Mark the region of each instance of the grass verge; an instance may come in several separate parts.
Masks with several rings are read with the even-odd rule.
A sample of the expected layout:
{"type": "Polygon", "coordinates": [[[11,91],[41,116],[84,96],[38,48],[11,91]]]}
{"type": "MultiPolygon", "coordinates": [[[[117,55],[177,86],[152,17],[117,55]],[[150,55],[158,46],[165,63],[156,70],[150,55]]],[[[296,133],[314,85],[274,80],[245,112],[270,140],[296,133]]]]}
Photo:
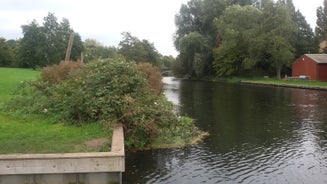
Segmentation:
{"type": "Polygon", "coordinates": [[[327,90],[327,82],[316,81],[302,80],[286,80],[282,79],[266,78],[254,78],[252,79],[246,79],[240,80],[241,82],[248,83],[260,84],[271,85],[281,86],[292,87],[302,88],[315,89],[322,89],[327,90]]]}
{"type": "Polygon", "coordinates": [[[34,80],[40,75],[40,71],[33,70],[29,69],[6,68],[0,68],[0,103],[7,99],[11,97],[12,92],[16,89],[16,87],[21,81],[25,81],[34,80]]]}
{"type": "MultiPolygon", "coordinates": [[[[108,151],[108,142],[111,137],[107,135],[100,124],[96,123],[87,124],[79,127],[75,126],[66,125],[62,123],[58,123],[47,117],[42,115],[35,115],[0,112],[0,154],[19,153],[52,153],[75,152],[106,151],[108,151]],[[108,141],[106,142],[102,141],[100,145],[92,145],[86,144],[87,141],[106,137],[108,141]]],[[[0,109],[3,102],[13,96],[12,93],[20,82],[26,80],[34,80],[40,75],[39,71],[26,69],[6,68],[0,68],[0,109]]]]}

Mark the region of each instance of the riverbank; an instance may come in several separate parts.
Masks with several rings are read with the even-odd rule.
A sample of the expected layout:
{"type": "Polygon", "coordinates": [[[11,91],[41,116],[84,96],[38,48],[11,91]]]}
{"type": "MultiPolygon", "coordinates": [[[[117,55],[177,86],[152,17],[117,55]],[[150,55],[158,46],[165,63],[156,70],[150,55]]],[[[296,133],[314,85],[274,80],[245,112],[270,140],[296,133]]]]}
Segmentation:
{"type": "MultiPolygon", "coordinates": [[[[66,111],[54,111],[49,101],[49,97],[45,98],[41,96],[37,98],[19,93],[13,95],[12,93],[20,83],[25,84],[30,83],[23,83],[24,80],[36,80],[39,76],[41,71],[33,71],[31,75],[25,76],[33,70],[19,69],[0,68],[0,86],[6,87],[6,92],[0,93],[0,106],[4,111],[0,113],[0,130],[4,133],[0,133],[1,142],[0,145],[3,148],[0,153],[4,154],[9,153],[55,153],[72,152],[107,151],[108,144],[111,130],[109,125],[105,125],[107,121],[100,123],[97,121],[75,125],[69,121],[64,121],[56,116],[60,112],[68,112],[66,111]],[[39,99],[46,99],[46,106],[42,106],[39,99]],[[8,80],[13,74],[15,78],[8,80]],[[32,107],[37,111],[30,111],[32,107]],[[12,103],[3,103],[8,100],[12,103]],[[9,100],[14,97],[16,101],[9,100]],[[8,82],[9,86],[3,83],[8,82]]],[[[143,149],[144,147],[153,149],[162,148],[173,148],[183,147],[198,143],[206,137],[207,133],[202,131],[195,126],[193,119],[182,116],[178,117],[173,111],[173,105],[167,102],[163,96],[154,95],[149,98],[144,98],[142,96],[132,98],[124,96],[122,106],[127,102],[130,108],[125,107],[120,108],[119,104],[114,107],[125,110],[126,114],[122,117],[130,122],[135,121],[134,128],[126,132],[126,148],[137,148],[143,149]],[[134,109],[138,105],[143,105],[146,103],[150,104],[134,109]],[[140,98],[140,103],[134,100],[140,98]],[[149,133],[143,131],[145,130],[150,131],[149,133]],[[153,136],[148,138],[145,136],[153,136]]],[[[127,82],[118,82],[114,89],[120,89],[122,83],[127,82]]],[[[63,98],[55,97],[63,102],[63,98]]],[[[130,124],[124,128],[132,127],[130,124]]],[[[81,105],[86,104],[82,100],[81,105]]],[[[90,87],[83,89],[94,89],[90,87]]],[[[140,88],[141,92],[145,88],[140,88]]],[[[145,93],[149,95],[153,93],[145,93]]]]}
{"type": "Polygon", "coordinates": [[[241,83],[257,85],[266,85],[271,86],[286,87],[304,89],[323,90],[327,90],[327,82],[312,81],[302,80],[292,81],[286,80],[280,79],[282,80],[272,79],[266,79],[262,78],[264,79],[246,79],[240,80],[241,83]]]}
{"type": "MultiPolygon", "coordinates": [[[[53,153],[76,152],[86,152],[103,150],[104,151],[108,150],[108,145],[111,139],[105,132],[100,124],[92,123],[78,127],[61,123],[59,123],[46,115],[34,115],[15,112],[6,112],[2,111],[0,114],[0,154],[19,153],[53,153]]],[[[8,100],[14,96],[13,93],[19,84],[23,81],[36,80],[39,76],[41,72],[29,69],[5,68],[0,68],[0,109],[4,102],[8,100]]]]}

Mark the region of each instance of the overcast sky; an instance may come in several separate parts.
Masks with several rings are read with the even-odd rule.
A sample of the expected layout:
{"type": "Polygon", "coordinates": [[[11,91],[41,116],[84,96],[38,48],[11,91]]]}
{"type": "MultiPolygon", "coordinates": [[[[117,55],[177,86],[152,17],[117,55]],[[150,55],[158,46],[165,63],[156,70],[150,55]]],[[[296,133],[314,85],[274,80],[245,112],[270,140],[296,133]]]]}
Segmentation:
{"type": "MultiPolygon", "coordinates": [[[[68,19],[73,29],[81,35],[82,39],[92,38],[107,46],[117,46],[119,42],[122,38],[120,33],[128,31],[133,35],[141,39],[146,39],[154,44],[158,51],[164,55],[177,55],[173,45],[173,35],[175,31],[174,18],[175,14],[179,12],[180,5],[189,1],[187,0],[32,0],[0,0],[0,36],[9,39],[17,39],[22,37],[21,30],[21,25],[28,24],[35,18],[42,25],[43,18],[50,12],[55,14],[59,21],[64,17],[68,19]]],[[[323,0],[293,0],[295,7],[300,10],[305,17],[312,28],[315,26],[316,18],[316,8],[323,5],[323,0]]]]}

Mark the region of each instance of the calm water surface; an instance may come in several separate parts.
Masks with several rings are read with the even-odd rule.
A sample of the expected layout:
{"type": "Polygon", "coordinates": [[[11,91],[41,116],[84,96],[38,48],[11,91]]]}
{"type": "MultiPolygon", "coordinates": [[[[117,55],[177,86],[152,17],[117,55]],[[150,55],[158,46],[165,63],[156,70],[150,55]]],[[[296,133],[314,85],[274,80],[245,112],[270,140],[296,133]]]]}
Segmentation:
{"type": "Polygon", "coordinates": [[[126,171],[123,177],[124,183],[183,183],[187,184],[208,183],[256,183],[260,184],[264,183],[319,184],[327,183],[327,91],[321,91],[249,85],[205,82],[182,80],[171,78],[164,78],[166,95],[173,103],[181,105],[177,107],[178,113],[186,114],[196,119],[196,124],[202,129],[209,132],[210,136],[201,144],[180,149],[169,149],[145,151],[133,153],[127,153],[126,162],[126,171]]]}

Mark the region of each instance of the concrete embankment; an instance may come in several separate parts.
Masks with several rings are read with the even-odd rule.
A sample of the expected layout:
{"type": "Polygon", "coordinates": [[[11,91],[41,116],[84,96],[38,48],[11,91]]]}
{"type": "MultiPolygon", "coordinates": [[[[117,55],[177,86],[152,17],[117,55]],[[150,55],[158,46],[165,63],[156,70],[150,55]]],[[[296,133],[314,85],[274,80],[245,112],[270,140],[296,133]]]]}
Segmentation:
{"type": "Polygon", "coordinates": [[[125,162],[124,139],[123,127],[120,125],[114,129],[111,147],[111,152],[80,153],[48,154],[22,154],[0,155],[0,184],[17,184],[21,183],[28,184],[52,184],[56,183],[65,184],[75,184],[73,183],[93,184],[122,183],[122,174],[125,170],[125,162]]]}

